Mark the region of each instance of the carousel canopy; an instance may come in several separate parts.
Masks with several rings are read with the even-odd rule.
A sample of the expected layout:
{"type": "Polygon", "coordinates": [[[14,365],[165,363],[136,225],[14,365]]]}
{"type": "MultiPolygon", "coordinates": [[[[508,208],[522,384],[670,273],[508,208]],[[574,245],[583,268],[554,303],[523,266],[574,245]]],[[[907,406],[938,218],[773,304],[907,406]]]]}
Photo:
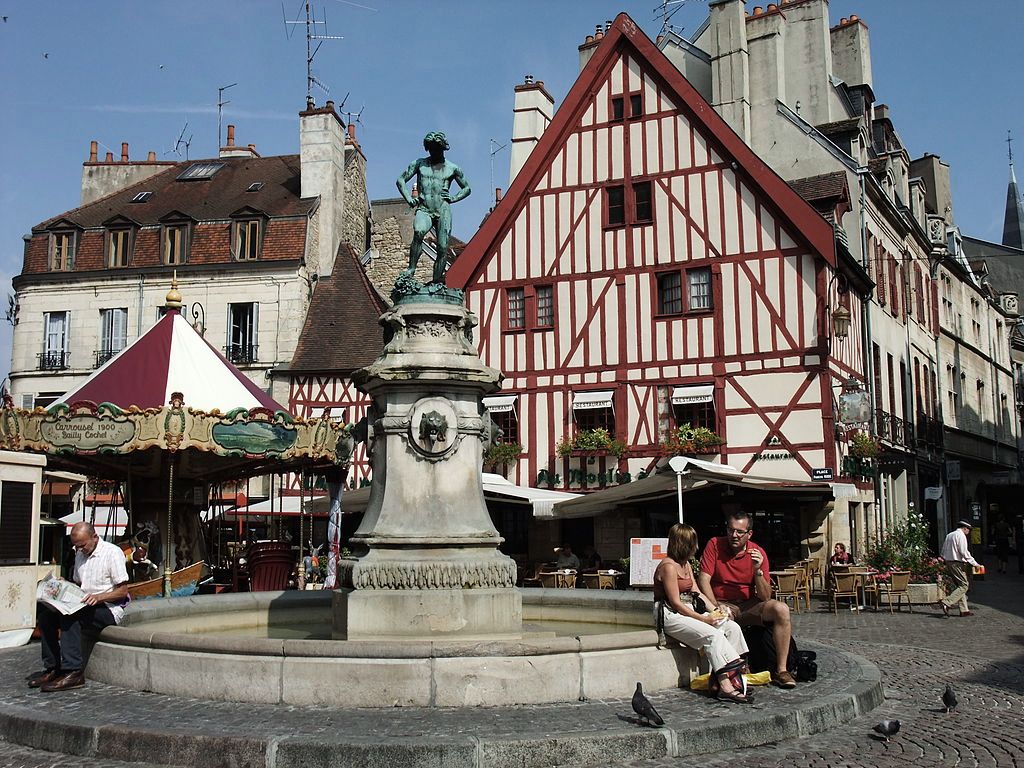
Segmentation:
{"type": "Polygon", "coordinates": [[[96,403],[108,402],[121,407],[158,408],[168,404],[172,393],[180,392],[187,407],[203,411],[263,408],[273,411],[286,410],[230,363],[213,347],[174,309],[169,309],[166,315],[149,330],[104,365],[85,381],[62,396],[58,402],[69,403],[86,400],[96,403]]]}

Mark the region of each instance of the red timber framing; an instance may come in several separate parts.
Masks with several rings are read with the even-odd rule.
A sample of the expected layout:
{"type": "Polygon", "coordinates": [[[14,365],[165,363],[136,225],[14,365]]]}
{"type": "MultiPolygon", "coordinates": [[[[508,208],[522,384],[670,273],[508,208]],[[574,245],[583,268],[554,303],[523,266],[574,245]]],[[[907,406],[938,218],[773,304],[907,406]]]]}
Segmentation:
{"type": "Polygon", "coordinates": [[[672,401],[686,402],[688,393],[713,406],[718,434],[725,440],[717,456],[741,470],[805,480],[813,467],[836,467],[832,396],[835,381],[858,368],[859,346],[852,332],[843,349],[828,344],[828,308],[835,306],[836,251],[832,226],[766,165],[742,141],[625,14],[620,14],[580,75],[509,190],[449,271],[448,284],[466,290],[468,307],[481,319],[476,342],[485,362],[505,372],[504,392],[517,394],[517,415],[525,456],[516,469],[516,481],[531,484],[559,476],[558,486],[590,487],[616,481],[615,472],[578,471],[556,455],[556,445],[576,429],[580,393],[608,397],[616,436],[629,446],[622,461],[600,456],[600,466],[634,474],[650,466],[668,432],[681,418],[672,401]],[[536,324],[535,286],[552,286],[555,325],[536,324]],[[525,325],[510,330],[504,316],[510,289],[525,298],[525,325]],[[626,209],[608,221],[609,198],[626,209]],[[626,99],[622,118],[613,113],[614,99],[626,99]],[[640,94],[641,115],[632,111],[630,96],[640,94]],[[649,183],[650,214],[635,202],[646,198],[649,183]]]}
{"type": "MultiPolygon", "coordinates": [[[[355,424],[364,417],[371,403],[371,399],[357,389],[350,379],[326,374],[297,374],[291,378],[288,404],[290,412],[303,418],[322,415],[325,408],[329,408],[332,419],[342,419],[347,423],[355,424]]],[[[347,478],[348,483],[357,488],[370,478],[370,466],[364,444],[357,443],[354,449],[351,465],[347,478]]],[[[298,478],[290,474],[287,480],[287,492],[298,493],[298,478]]]]}

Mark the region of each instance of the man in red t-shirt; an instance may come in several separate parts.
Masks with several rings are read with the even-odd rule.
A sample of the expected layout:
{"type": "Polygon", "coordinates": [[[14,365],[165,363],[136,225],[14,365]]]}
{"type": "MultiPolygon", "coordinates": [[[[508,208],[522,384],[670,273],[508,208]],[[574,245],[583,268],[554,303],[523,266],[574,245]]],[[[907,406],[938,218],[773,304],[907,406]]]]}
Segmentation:
{"type": "Polygon", "coordinates": [[[752,532],[752,519],[748,512],[733,512],[726,520],[726,535],[710,539],[706,545],[700,562],[699,587],[704,594],[713,596],[716,603],[730,603],[734,620],[741,625],[766,625],[771,626],[777,654],[776,667],[771,676],[774,683],[783,688],[795,688],[796,680],[786,667],[791,635],[791,619],[788,605],[771,598],[768,558],[764,550],[750,539],[752,532]]]}

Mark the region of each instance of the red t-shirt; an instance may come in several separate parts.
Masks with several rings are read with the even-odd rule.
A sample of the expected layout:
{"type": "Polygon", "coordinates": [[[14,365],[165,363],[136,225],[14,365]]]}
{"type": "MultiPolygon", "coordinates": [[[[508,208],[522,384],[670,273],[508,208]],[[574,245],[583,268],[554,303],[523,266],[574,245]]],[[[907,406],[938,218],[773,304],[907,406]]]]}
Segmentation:
{"type": "MultiPolygon", "coordinates": [[[[756,596],[753,588],[754,574],[753,561],[747,551],[742,551],[739,556],[734,556],[728,540],[723,535],[709,540],[704,550],[700,563],[701,572],[710,575],[712,591],[716,599],[739,603],[756,596]]],[[[757,549],[763,557],[760,568],[765,579],[769,579],[769,562],[765,551],[757,544],[748,540],[746,549],[757,549]]]]}

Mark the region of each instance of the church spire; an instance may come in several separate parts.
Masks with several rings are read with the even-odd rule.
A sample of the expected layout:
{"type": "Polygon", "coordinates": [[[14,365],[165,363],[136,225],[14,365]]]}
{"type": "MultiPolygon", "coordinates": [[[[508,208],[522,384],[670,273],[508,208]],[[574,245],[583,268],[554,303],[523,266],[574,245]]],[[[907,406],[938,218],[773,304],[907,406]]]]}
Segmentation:
{"type": "Polygon", "coordinates": [[[1009,177],[1003,235],[1002,240],[1002,245],[1024,250],[1024,206],[1018,189],[1014,171],[1012,152],[1012,137],[1009,130],[1007,137],[1009,164],[1009,177]]]}

